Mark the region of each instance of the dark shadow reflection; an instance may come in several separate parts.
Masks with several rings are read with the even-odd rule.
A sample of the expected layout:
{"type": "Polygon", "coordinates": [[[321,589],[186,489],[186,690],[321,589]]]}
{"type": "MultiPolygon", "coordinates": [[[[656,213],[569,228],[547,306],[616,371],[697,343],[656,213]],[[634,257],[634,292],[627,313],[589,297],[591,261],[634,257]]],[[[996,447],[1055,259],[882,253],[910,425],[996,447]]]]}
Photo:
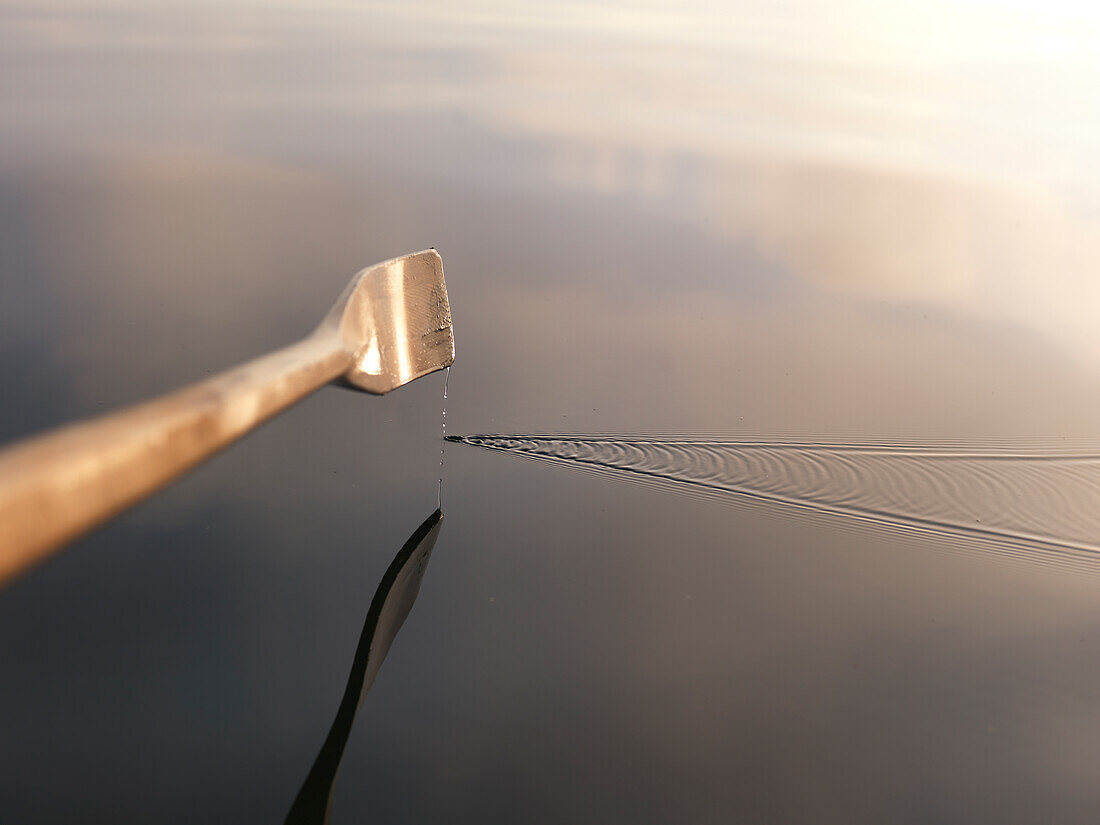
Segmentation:
{"type": "Polygon", "coordinates": [[[412,534],[394,558],[384,575],[373,597],[354,658],[344,695],[328,735],[285,820],[288,825],[329,822],[334,785],[340,763],[357,711],[371,686],[391,645],[413,605],[441,525],[442,513],[437,509],[412,534]]]}

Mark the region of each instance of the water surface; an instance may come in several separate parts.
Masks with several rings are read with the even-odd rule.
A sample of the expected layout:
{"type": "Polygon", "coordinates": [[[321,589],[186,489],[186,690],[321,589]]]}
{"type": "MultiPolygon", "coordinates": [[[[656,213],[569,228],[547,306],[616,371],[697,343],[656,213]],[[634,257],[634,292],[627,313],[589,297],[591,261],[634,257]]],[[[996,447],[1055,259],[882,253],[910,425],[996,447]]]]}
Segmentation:
{"type": "MultiPolygon", "coordinates": [[[[294,340],[314,327],[352,274],[366,264],[434,245],[444,257],[458,345],[447,401],[448,434],[532,435],[605,455],[604,441],[738,445],[664,457],[661,485],[448,444],[442,494],[447,519],[418,599],[350,731],[333,800],[333,822],[1092,821],[1100,802],[1100,603],[1095,576],[1048,550],[1086,557],[1095,548],[1100,348],[1095,332],[1099,226],[1097,15],[1077,4],[882,4],[522,3],[89,3],[0,2],[0,440],[148,397],[294,340]],[[679,494],[697,479],[770,494],[768,501],[679,494]],[[898,513],[954,527],[938,534],[894,527],[898,513]],[[851,517],[853,507],[888,514],[890,525],[851,517]],[[982,519],[981,546],[955,528],[982,519]]],[[[395,551],[437,501],[442,374],[378,399],[329,388],[0,593],[0,819],[21,822],[282,822],[326,737],[371,598],[395,551]]]]}

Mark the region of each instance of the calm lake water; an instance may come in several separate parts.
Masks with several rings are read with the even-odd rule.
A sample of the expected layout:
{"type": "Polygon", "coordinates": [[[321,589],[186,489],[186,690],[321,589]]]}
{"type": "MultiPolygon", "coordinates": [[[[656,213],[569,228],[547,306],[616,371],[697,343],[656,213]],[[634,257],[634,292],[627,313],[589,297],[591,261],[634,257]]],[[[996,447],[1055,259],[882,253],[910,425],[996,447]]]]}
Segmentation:
{"type": "MultiPolygon", "coordinates": [[[[432,245],[444,258],[458,346],[446,403],[448,434],[493,437],[446,444],[439,534],[417,599],[351,729],[333,799],[333,822],[1094,822],[1100,805],[1100,233],[1100,16],[1083,4],[892,3],[473,3],[45,2],[0,2],[0,441],[143,399],[293,341],[314,327],[357,269],[432,245]]],[[[283,822],[337,714],[371,600],[395,554],[436,507],[444,376],[439,373],[382,398],[326,388],[170,488],[0,591],[0,820],[15,822],[283,822]]]]}

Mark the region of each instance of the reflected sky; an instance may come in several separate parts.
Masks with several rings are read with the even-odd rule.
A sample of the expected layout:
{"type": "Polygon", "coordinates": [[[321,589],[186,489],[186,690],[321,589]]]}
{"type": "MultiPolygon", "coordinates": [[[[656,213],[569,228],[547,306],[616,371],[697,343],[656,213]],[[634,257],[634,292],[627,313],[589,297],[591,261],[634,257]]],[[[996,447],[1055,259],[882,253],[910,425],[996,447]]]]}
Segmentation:
{"type": "MultiPolygon", "coordinates": [[[[514,193],[520,201],[596,197],[692,226],[724,248],[749,253],[776,277],[859,301],[926,307],[980,324],[1003,323],[1040,336],[1095,371],[1100,354],[1090,309],[1100,297],[1091,274],[1100,264],[1100,165],[1093,150],[1100,138],[1100,71],[1091,48],[1100,30],[1100,16],[1086,4],[877,3],[663,4],[606,4],[320,4],[119,4],[103,9],[68,3],[8,3],[2,6],[0,167],[14,169],[71,162],[116,176],[152,177],[173,188],[240,175],[263,186],[325,188],[350,173],[368,180],[382,172],[461,190],[514,193]]],[[[40,247],[55,247],[48,235],[80,216],[47,214],[37,220],[40,247]]],[[[709,280],[732,285],[745,279],[743,261],[729,259],[709,280]]],[[[125,231],[112,255],[133,255],[125,231]]]]}
{"type": "MultiPolygon", "coordinates": [[[[1055,3],[563,3],[89,3],[0,1],[0,384],[0,441],[138,400],[291,342],[315,327],[353,272],[372,262],[434,245],[444,257],[458,346],[447,411],[448,433],[710,436],[726,439],[1096,450],[1100,340],[1093,332],[1100,212],[1098,16],[1089,4],[1055,3]]],[[[663,821],[1092,821],[1100,785],[1096,581],[1047,565],[778,509],[736,508],[456,445],[444,466],[448,524],[425,591],[348,741],[333,820],[447,822],[663,821]]],[[[0,594],[0,729],[0,797],[16,822],[279,820],[312,759],[341,694],[368,592],[411,527],[436,505],[442,374],[380,399],[327,389],[0,594]]]]}

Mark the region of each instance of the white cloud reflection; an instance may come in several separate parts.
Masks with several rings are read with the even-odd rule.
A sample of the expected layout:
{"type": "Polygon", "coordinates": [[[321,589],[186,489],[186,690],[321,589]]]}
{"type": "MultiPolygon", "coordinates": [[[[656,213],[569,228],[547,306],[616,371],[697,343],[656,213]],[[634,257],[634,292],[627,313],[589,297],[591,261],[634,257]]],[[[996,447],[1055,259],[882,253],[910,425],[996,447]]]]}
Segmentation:
{"type": "Polygon", "coordinates": [[[403,162],[422,175],[520,187],[553,184],[583,192],[622,193],[737,244],[748,245],[807,282],[872,299],[927,302],[962,312],[1021,323],[1100,361],[1090,310],[1098,301],[1100,186],[1100,61],[1096,58],[1100,12],[1084,3],[780,3],[448,3],[425,0],[413,3],[205,2],[159,6],[124,2],[95,10],[76,2],[0,4],[0,157],[9,165],[25,155],[88,150],[133,157],[181,145],[221,156],[319,158],[365,169],[403,162]],[[535,147],[527,153],[501,154],[501,145],[535,147]]]}

